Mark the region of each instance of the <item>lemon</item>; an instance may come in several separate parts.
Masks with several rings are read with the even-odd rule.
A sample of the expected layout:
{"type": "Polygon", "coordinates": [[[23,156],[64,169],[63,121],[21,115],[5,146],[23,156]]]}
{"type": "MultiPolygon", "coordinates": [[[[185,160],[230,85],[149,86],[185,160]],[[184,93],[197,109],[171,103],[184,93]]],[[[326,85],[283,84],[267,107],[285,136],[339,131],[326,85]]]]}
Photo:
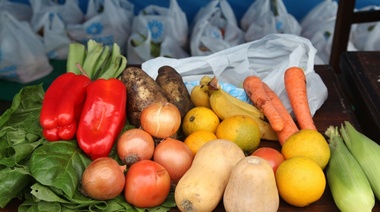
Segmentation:
{"type": "Polygon", "coordinates": [[[330,149],[326,140],[322,134],[315,130],[309,129],[301,129],[295,133],[290,136],[285,142],[282,147],[281,152],[286,160],[287,159],[297,156],[300,156],[309,158],[313,160],[323,169],[325,168],[330,158],[330,149]]]}
{"type": "Polygon", "coordinates": [[[185,138],[184,142],[191,150],[195,155],[199,149],[206,143],[217,138],[215,134],[212,132],[208,130],[197,130],[185,138]]]}
{"type": "Polygon", "coordinates": [[[182,121],[182,128],[183,132],[186,137],[197,130],[207,130],[212,132],[215,133],[216,129],[220,122],[219,118],[215,113],[214,111],[206,107],[194,107],[186,113],[186,114],[182,121]]]}
{"type": "Polygon", "coordinates": [[[293,157],[286,160],[280,164],[276,172],[276,181],[279,193],[282,199],[293,206],[302,207],[306,206],[320,199],[324,192],[326,185],[326,181],[324,173],[321,167],[314,161],[308,158],[302,157],[293,157]]]}
{"type": "Polygon", "coordinates": [[[237,144],[244,152],[249,153],[253,152],[260,144],[261,137],[261,133],[258,125],[256,121],[248,116],[242,115],[236,115],[225,119],[221,122],[217,128],[216,133],[217,138],[226,139],[231,141],[237,144]]]}

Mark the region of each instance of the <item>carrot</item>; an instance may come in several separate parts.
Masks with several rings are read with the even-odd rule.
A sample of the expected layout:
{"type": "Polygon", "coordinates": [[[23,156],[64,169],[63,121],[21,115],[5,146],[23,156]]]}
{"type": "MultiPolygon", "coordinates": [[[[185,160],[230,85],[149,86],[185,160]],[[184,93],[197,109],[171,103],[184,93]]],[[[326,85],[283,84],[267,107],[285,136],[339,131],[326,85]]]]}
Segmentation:
{"type": "Polygon", "coordinates": [[[287,92],[290,103],[296,118],[298,124],[301,129],[312,129],[317,130],[313,120],[310,109],[307,96],[306,79],[305,73],[301,68],[297,67],[290,67],[285,71],[284,78],[285,87],[287,92]]]}
{"type": "Polygon", "coordinates": [[[246,93],[251,100],[263,113],[265,115],[274,131],[280,131],[284,128],[284,124],[283,120],[281,116],[272,103],[267,95],[266,95],[263,84],[260,78],[256,76],[250,76],[246,77],[243,83],[243,87],[246,93]]]}
{"type": "Polygon", "coordinates": [[[283,145],[289,136],[298,131],[299,130],[297,126],[292,117],[285,107],[280,99],[277,95],[267,84],[263,82],[264,89],[267,95],[281,116],[284,121],[284,126],[283,130],[276,132],[280,144],[283,145]]]}

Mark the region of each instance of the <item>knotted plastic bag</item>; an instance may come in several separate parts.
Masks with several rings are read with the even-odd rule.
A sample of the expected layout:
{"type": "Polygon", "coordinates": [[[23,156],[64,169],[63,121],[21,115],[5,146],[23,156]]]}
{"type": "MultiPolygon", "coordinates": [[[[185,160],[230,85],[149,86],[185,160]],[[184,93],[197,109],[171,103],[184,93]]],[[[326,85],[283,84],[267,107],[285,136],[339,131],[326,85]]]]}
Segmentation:
{"type": "Polygon", "coordinates": [[[130,64],[140,64],[147,60],[160,56],[163,56],[175,58],[184,58],[189,56],[187,51],[188,39],[188,27],[187,18],[185,14],[179,6],[176,0],[170,0],[169,8],[167,8],[155,5],[149,5],[139,12],[139,14],[134,18],[132,28],[132,33],[128,41],[127,54],[127,58],[130,64]]]}
{"type": "Polygon", "coordinates": [[[300,35],[301,31],[301,27],[297,20],[288,12],[282,0],[255,0],[250,6],[244,14],[240,21],[241,26],[245,34],[245,41],[251,41],[259,39],[269,34],[274,33],[284,33],[289,34],[300,35]]]}
{"type": "Polygon", "coordinates": [[[229,3],[225,0],[215,0],[209,2],[206,6],[200,9],[193,20],[190,38],[190,51],[192,56],[202,56],[207,55],[244,43],[244,32],[239,27],[234,13],[229,3]]]}
{"type": "Polygon", "coordinates": [[[30,25],[29,22],[19,21],[7,12],[5,11],[0,13],[0,78],[21,83],[27,83],[43,77],[50,73],[52,71],[52,67],[49,63],[49,61],[45,53],[44,46],[39,36],[35,34],[30,25]]]}
{"type": "Polygon", "coordinates": [[[117,42],[123,55],[126,53],[126,43],[130,34],[133,14],[134,5],[126,0],[89,0],[88,3],[87,13],[85,16],[85,22],[78,24],[67,24],[67,30],[70,38],[74,41],[85,44],[91,39],[108,46],[112,48],[113,44],[117,42]]]}
{"type": "Polygon", "coordinates": [[[54,13],[58,14],[64,24],[64,25],[73,24],[77,24],[83,22],[84,18],[84,15],[81,10],[78,4],[78,0],[67,0],[62,4],[57,3],[56,1],[46,0],[30,0],[30,4],[32,8],[33,12],[31,23],[32,28],[37,32],[42,29],[46,22],[43,17],[48,13],[54,13]]]}

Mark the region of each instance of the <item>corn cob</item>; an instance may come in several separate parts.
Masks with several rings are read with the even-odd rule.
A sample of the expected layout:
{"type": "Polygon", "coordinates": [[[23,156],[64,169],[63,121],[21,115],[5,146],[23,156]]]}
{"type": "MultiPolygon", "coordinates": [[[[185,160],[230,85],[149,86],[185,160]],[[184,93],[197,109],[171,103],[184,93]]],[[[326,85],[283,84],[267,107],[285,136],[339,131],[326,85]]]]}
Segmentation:
{"type": "Polygon", "coordinates": [[[371,185],[371,187],[377,199],[380,200],[380,153],[380,146],[375,142],[363,134],[357,131],[350,123],[346,121],[342,126],[340,132],[346,145],[352,154],[358,162],[362,168],[368,179],[371,185]]]}
{"type": "Polygon", "coordinates": [[[346,146],[339,132],[337,127],[330,126],[325,133],[329,138],[329,144],[331,152],[331,155],[328,166],[326,168],[326,177],[335,203],[341,212],[350,211],[372,211],[375,204],[375,197],[368,180],[364,172],[356,160],[346,146]]]}

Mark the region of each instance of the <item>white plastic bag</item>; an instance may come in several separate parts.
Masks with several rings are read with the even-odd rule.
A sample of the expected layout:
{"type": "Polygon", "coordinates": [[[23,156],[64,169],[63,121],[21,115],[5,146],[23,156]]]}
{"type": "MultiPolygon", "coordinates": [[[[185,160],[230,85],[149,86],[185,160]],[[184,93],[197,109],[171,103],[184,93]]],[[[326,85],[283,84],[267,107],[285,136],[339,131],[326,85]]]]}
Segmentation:
{"type": "MultiPolygon", "coordinates": [[[[371,22],[367,23],[363,23],[357,24],[352,25],[350,40],[357,49],[363,51],[379,51],[380,49],[380,22],[371,22]]],[[[357,11],[376,10],[380,10],[380,6],[369,6],[362,8],[357,11]]]]}
{"type": "MultiPolygon", "coordinates": [[[[316,56],[321,60],[316,60],[315,64],[328,64],[330,59],[333,38],[334,34],[336,18],[338,7],[337,2],[332,0],[324,0],[315,7],[305,16],[301,22],[302,31],[301,36],[309,39],[317,50],[316,56]]],[[[357,50],[349,39],[347,47],[347,51],[355,51],[357,50]]]]}
{"type": "Polygon", "coordinates": [[[29,5],[24,3],[14,2],[10,0],[1,0],[0,3],[0,14],[2,11],[6,11],[16,18],[17,20],[22,21],[30,21],[32,16],[32,9],[29,5]]]}
{"type": "Polygon", "coordinates": [[[300,35],[301,31],[301,27],[297,20],[295,19],[293,15],[289,14],[282,0],[255,0],[250,6],[244,14],[240,21],[241,26],[245,34],[245,41],[251,41],[259,39],[269,34],[274,33],[285,33],[289,34],[300,35]]]}
{"type": "Polygon", "coordinates": [[[0,14],[0,78],[11,81],[23,83],[27,83],[43,77],[51,72],[52,68],[45,53],[43,44],[40,38],[35,34],[30,25],[29,22],[21,22],[5,11],[0,14]]]}
{"type": "Polygon", "coordinates": [[[126,50],[126,43],[131,31],[131,27],[133,16],[134,5],[127,0],[109,0],[103,1],[89,0],[88,5],[88,11],[91,15],[86,14],[86,18],[88,18],[84,23],[78,24],[68,24],[67,29],[70,39],[85,44],[91,39],[108,46],[111,48],[115,42],[119,45],[122,54],[125,54],[126,50]],[[101,8],[94,8],[99,7],[101,8]]]}
{"type": "MultiPolygon", "coordinates": [[[[321,60],[314,64],[328,64],[330,58],[333,38],[335,26],[337,9],[338,9],[338,5],[336,1],[330,0],[324,0],[310,11],[304,18],[301,22],[302,30],[301,35],[311,40],[312,43],[317,50],[317,56],[321,60]]],[[[348,45],[350,47],[353,45],[348,45]]],[[[348,49],[352,50],[352,48],[348,49]]]]}
{"type": "Polygon", "coordinates": [[[165,56],[175,58],[182,58],[190,56],[187,52],[188,36],[188,24],[186,15],[179,6],[176,0],[170,0],[169,8],[162,7],[155,5],[149,5],[146,7],[134,18],[132,28],[132,33],[128,41],[127,56],[129,63],[134,64],[140,64],[149,59],[159,56],[165,56]]]}
{"type": "MultiPolygon", "coordinates": [[[[270,34],[261,39],[243,44],[206,56],[191,57],[183,59],[173,59],[160,57],[155,59],[148,60],[142,64],[142,69],[154,78],[157,76],[157,70],[164,65],[169,65],[176,69],[183,77],[184,82],[190,82],[199,81],[203,75],[215,75],[220,81],[229,83],[241,89],[242,83],[246,77],[252,75],[259,76],[264,82],[268,84],[280,98],[290,113],[292,110],[285,89],[283,76],[286,69],[293,66],[301,67],[305,72],[307,80],[307,89],[310,108],[313,115],[325,101],[328,95],[327,89],[320,77],[314,70],[314,61],[316,50],[308,39],[299,36],[288,34],[270,34]]],[[[192,87],[187,87],[190,92],[192,87]]]]}
{"type": "Polygon", "coordinates": [[[192,25],[190,41],[190,50],[192,56],[200,56],[209,55],[216,52],[244,43],[244,33],[238,26],[236,18],[234,13],[229,3],[225,0],[213,0],[215,1],[210,1],[207,5],[199,10],[194,19],[192,25]]]}
{"type": "Polygon", "coordinates": [[[67,59],[69,49],[70,39],[67,34],[65,24],[59,16],[59,14],[54,12],[45,13],[41,20],[44,24],[42,30],[43,28],[43,33],[42,37],[46,53],[49,59],[67,59]]]}
{"type": "Polygon", "coordinates": [[[83,22],[84,18],[84,15],[79,7],[78,0],[65,0],[66,3],[60,4],[55,1],[49,0],[30,0],[30,4],[32,8],[33,12],[31,23],[33,29],[36,33],[43,28],[46,22],[45,22],[43,17],[48,13],[55,13],[59,15],[65,25],[72,24],[77,24],[83,22]]]}
{"type": "Polygon", "coordinates": [[[338,6],[337,2],[332,0],[324,0],[315,7],[305,16],[301,22],[302,30],[301,35],[311,40],[312,43],[317,50],[317,55],[321,60],[321,64],[328,64],[330,58],[332,43],[334,32],[336,17],[338,6]]]}

